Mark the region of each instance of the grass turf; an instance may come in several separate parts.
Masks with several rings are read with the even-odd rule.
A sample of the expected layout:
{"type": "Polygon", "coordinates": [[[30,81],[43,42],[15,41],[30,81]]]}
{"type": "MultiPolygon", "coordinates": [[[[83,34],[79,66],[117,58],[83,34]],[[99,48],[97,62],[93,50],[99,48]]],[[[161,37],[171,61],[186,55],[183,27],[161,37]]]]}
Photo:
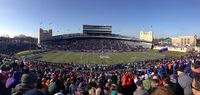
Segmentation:
{"type": "Polygon", "coordinates": [[[18,53],[15,55],[19,57],[18,58],[23,55],[24,57],[24,55],[29,57],[29,55],[34,56],[38,56],[42,57],[36,60],[48,61],[46,62],[64,63],[71,63],[88,64],[111,64],[122,63],[126,63],[138,61],[147,60],[158,59],[166,57],[176,56],[180,56],[185,54],[186,53],[175,52],[169,51],[161,53],[155,50],[152,50],[144,52],[129,52],[111,53],[97,53],[79,52],[59,51],[50,51],[42,53],[37,54],[37,53],[33,55],[32,53],[36,51],[35,50],[33,51],[18,53]]]}

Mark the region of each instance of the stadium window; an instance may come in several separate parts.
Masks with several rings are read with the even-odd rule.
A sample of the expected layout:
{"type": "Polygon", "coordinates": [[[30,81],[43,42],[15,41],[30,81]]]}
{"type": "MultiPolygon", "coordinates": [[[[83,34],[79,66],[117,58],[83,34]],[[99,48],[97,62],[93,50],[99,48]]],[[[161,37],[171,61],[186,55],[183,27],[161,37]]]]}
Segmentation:
{"type": "Polygon", "coordinates": [[[190,39],[188,38],[187,42],[188,41],[187,43],[190,44],[190,39]]]}
{"type": "Polygon", "coordinates": [[[184,45],[188,44],[187,43],[187,39],[185,37],[184,41],[184,45]]]}
{"type": "Polygon", "coordinates": [[[183,45],[183,38],[181,38],[181,45],[183,45]]]}

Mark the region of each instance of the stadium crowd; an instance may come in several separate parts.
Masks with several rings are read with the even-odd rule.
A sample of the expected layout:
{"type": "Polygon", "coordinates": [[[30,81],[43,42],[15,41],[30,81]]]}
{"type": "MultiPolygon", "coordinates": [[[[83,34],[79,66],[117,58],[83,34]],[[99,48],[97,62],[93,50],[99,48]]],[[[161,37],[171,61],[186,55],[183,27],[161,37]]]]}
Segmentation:
{"type": "Polygon", "coordinates": [[[120,40],[112,39],[70,39],[72,40],[61,41],[49,42],[47,47],[48,48],[63,50],[76,51],[106,51],[116,52],[119,51],[117,52],[124,51],[142,51],[146,49],[141,46],[134,46],[135,43],[133,42],[120,40]]]}
{"type": "Polygon", "coordinates": [[[36,49],[37,47],[38,46],[34,44],[24,43],[1,43],[0,41],[0,54],[12,55],[20,51],[22,51],[32,49],[36,49]]]}
{"type": "Polygon", "coordinates": [[[131,63],[125,64],[103,65],[91,64],[78,64],[70,63],[62,64],[50,63],[28,59],[21,59],[17,60],[11,57],[6,57],[0,56],[0,95],[200,95],[200,70],[199,66],[200,62],[200,54],[195,52],[178,58],[174,57],[157,60],[151,60],[131,63]]]}
{"type": "Polygon", "coordinates": [[[16,37],[12,38],[0,37],[0,54],[11,55],[9,56],[13,55],[18,52],[21,51],[33,49],[38,49],[38,47],[36,43],[34,38],[28,37],[16,37]]]}

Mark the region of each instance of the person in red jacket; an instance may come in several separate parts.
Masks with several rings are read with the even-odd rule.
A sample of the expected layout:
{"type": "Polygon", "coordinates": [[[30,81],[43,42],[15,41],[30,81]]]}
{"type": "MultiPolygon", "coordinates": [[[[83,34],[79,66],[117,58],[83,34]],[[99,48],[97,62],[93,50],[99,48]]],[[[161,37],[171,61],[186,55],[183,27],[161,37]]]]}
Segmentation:
{"type": "Polygon", "coordinates": [[[123,91],[123,95],[132,95],[133,93],[136,89],[137,88],[135,83],[134,82],[134,75],[130,72],[127,73],[122,75],[122,81],[123,91]]]}
{"type": "Polygon", "coordinates": [[[123,73],[122,76],[122,86],[126,86],[127,84],[127,78],[126,73],[123,73]]]}

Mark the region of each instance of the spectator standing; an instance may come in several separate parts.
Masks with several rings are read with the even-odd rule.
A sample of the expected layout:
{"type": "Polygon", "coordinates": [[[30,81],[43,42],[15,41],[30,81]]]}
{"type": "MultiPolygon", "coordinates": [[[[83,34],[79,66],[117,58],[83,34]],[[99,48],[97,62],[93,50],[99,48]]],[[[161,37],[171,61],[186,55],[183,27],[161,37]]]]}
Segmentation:
{"type": "Polygon", "coordinates": [[[184,95],[193,95],[192,92],[191,83],[192,85],[192,78],[185,74],[184,72],[184,68],[182,66],[177,69],[178,78],[178,82],[184,90],[184,95]]]}

